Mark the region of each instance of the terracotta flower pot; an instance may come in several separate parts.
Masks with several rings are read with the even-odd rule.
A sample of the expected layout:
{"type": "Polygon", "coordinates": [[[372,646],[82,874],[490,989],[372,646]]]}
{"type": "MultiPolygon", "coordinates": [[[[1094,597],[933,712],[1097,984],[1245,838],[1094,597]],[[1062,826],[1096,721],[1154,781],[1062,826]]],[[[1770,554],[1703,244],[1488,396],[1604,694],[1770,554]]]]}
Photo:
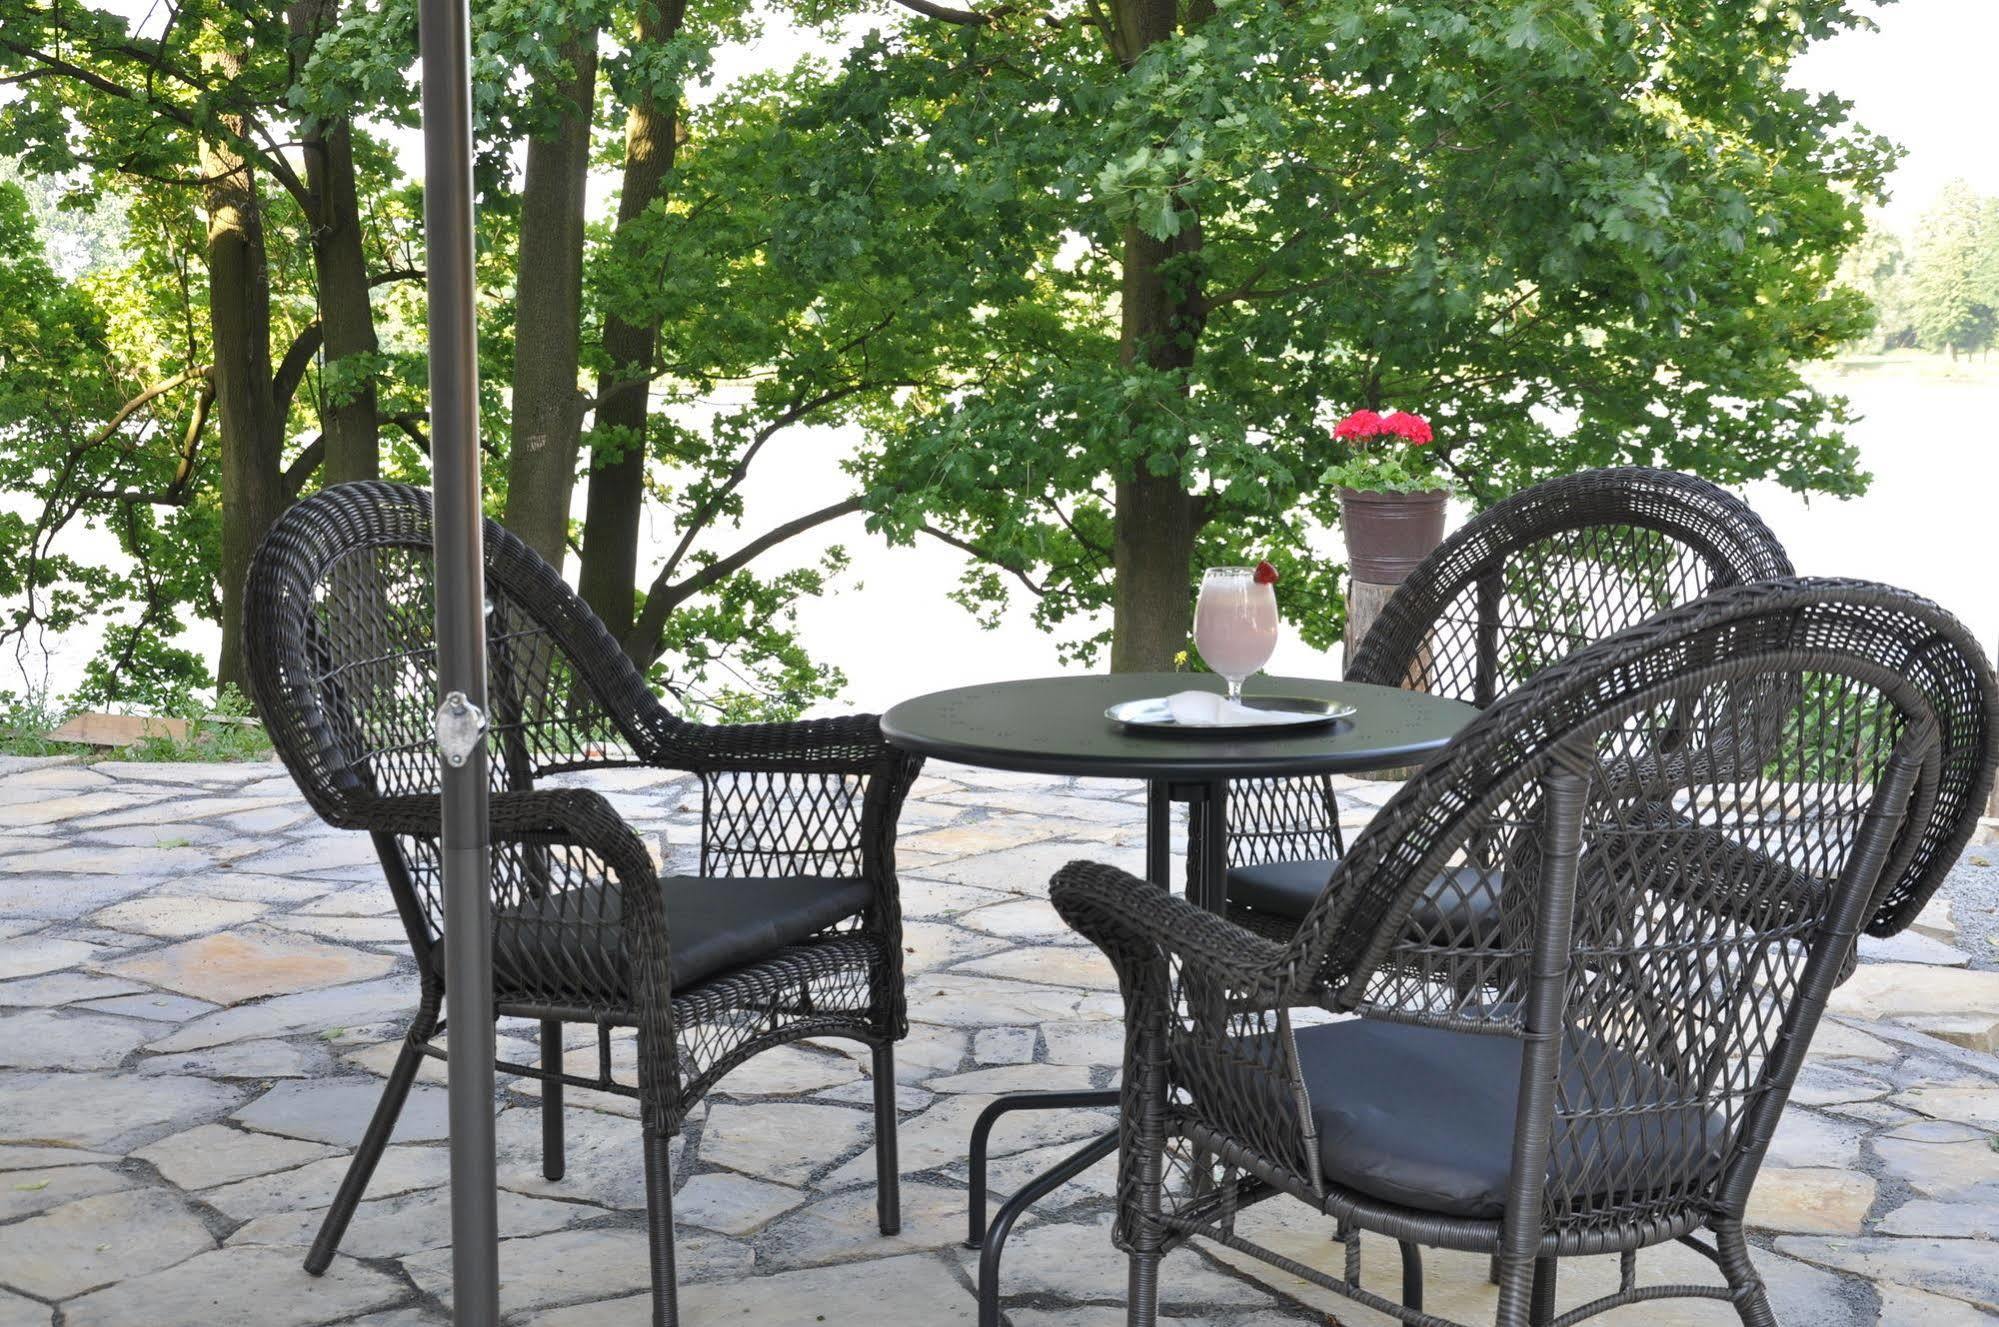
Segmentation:
{"type": "Polygon", "coordinates": [[[1398,585],[1444,538],[1446,490],[1408,493],[1372,492],[1341,488],[1339,494],[1352,579],[1379,585],[1398,585]]]}

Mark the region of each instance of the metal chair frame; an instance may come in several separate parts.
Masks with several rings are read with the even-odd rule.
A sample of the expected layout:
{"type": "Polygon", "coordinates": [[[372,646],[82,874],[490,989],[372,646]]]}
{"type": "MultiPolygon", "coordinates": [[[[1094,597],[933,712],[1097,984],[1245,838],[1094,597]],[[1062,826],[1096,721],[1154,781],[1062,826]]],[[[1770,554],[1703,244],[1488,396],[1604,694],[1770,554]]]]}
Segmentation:
{"type": "Polygon", "coordinates": [[[1195,1235],[1238,1249],[1416,1327],[1460,1327],[1408,1300],[1400,1304],[1359,1284],[1359,1233],[1495,1255],[1499,1272],[1498,1327],[1566,1327],[1612,1308],[1674,1295],[1731,1301],[1746,1327],[1776,1327],[1766,1292],[1749,1259],[1741,1224],[1756,1174],[1829,995],[1890,885],[1928,843],[1950,840],[1957,824],[1932,832],[1950,777],[1946,730],[1982,730],[1956,817],[1971,816],[1993,782],[1999,689],[1979,647],[1951,617],[1915,596],[1865,582],[1784,580],[1728,589],[1586,648],[1500,700],[1403,788],[1355,843],[1306,919],[1282,940],[1242,927],[1107,866],[1075,862],[1055,877],[1056,908],[1113,960],[1128,1007],[1116,1238],[1130,1259],[1130,1324],[1157,1322],[1161,1255],[1195,1235]],[[1312,1008],[1360,1015],[1393,1036],[1400,1024],[1518,1040],[1518,1101],[1501,1214],[1492,1218],[1393,1202],[1327,1177],[1295,1017],[1312,1008]],[[1482,948],[1411,928],[1411,913],[1436,870],[1483,837],[1507,872],[1505,933],[1482,948]],[[1332,1275],[1252,1243],[1235,1229],[1243,1209],[1282,1194],[1326,1214],[1347,1246],[1345,1275],[1332,1275]],[[1677,1239],[1715,1262],[1724,1285],[1637,1285],[1635,1253],[1677,1239]],[[1622,1257],[1619,1290],[1558,1314],[1554,1287],[1561,1258],[1615,1252],[1622,1257]],[[1745,695],[1788,703],[1777,729],[1736,703],[1745,695]],[[1657,1101],[1636,1093],[1636,1066],[1657,1077],[1657,1101]],[[1934,674],[1968,678],[1962,690],[1938,691],[1934,674]]]}
{"type": "MultiPolygon", "coordinates": [[[[485,524],[493,789],[491,800],[496,1013],[539,1023],[541,1063],[498,1066],[542,1083],[543,1174],[562,1178],[564,1088],[581,1087],[637,1098],[646,1181],[655,1327],[677,1325],[669,1143],[690,1111],[723,1075],[762,1050],[810,1037],[853,1039],[871,1050],[879,1227],[887,1235],[900,1229],[893,1044],[907,1033],[894,850],[897,815],[922,762],[885,744],[873,715],[790,723],[706,726],[672,714],[592,613],[548,564],[493,521],[485,524]],[[761,950],[676,989],[671,972],[673,920],[649,851],[603,796],[585,789],[536,786],[550,775],[622,765],[689,772],[701,782],[700,882],[725,891],[743,878],[804,880],[865,895],[865,905],[812,933],[761,950]],[[597,1073],[573,1074],[563,1066],[563,1023],[597,1029],[597,1073]],[[637,1030],[636,1082],[613,1073],[613,1030],[637,1030]]],[[[252,693],[278,752],[311,805],[331,825],[370,832],[418,963],[419,1003],[380,1101],[305,1264],[314,1275],[326,1271],[390,1137],[424,1057],[442,1058],[444,980],[438,760],[428,726],[436,695],[429,493],[407,485],[367,482],[334,486],[289,509],[257,550],[246,589],[246,654],[252,693]]]]}

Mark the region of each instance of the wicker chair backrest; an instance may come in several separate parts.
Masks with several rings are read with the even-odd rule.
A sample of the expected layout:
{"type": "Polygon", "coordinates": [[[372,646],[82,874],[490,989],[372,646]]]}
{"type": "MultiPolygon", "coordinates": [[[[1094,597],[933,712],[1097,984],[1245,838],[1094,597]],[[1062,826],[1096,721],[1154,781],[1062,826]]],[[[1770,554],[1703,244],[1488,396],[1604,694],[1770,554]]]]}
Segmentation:
{"type": "MultiPolygon", "coordinates": [[[[430,494],[412,485],[370,481],[333,486],[292,507],[274,524],[252,562],[246,592],[245,656],[251,689],[275,748],[316,810],[333,824],[376,829],[369,808],[381,798],[436,794],[440,784],[433,718],[438,703],[430,494]]],[[[641,676],[595,617],[545,561],[490,519],[484,524],[490,742],[494,789],[525,789],[541,774],[584,765],[627,763],[658,738],[647,729],[662,722],[641,676]]]]}
{"type": "Polygon", "coordinates": [[[1484,707],[1545,667],[1590,643],[1718,589],[1792,575],[1791,562],[1774,534],[1745,504],[1706,479],[1675,472],[1635,467],[1592,470],[1551,480],[1518,492],[1477,514],[1424,561],[1398,589],[1348,664],[1347,679],[1384,685],[1412,685],[1484,707]]]}
{"type": "MultiPolygon", "coordinates": [[[[1696,476],[1645,468],[1616,468],[1558,478],[1519,492],[1474,517],[1423,563],[1399,589],[1350,662],[1348,680],[1414,686],[1484,706],[1576,649],[1718,589],[1791,576],[1790,558],[1755,512],[1721,488],[1696,476]]],[[[1940,728],[1942,747],[1938,794],[1929,818],[1907,829],[1916,844],[1883,887],[1866,929],[1877,937],[1896,934],[1915,920],[1953,866],[1976,828],[1977,787],[1999,718],[1967,657],[1944,641],[1935,651],[1908,650],[1910,674],[1928,698],[1940,728]]],[[[1757,697],[1738,689],[1731,704],[1787,710],[1788,697],[1757,697]]]]}
{"type": "MultiPolygon", "coordinates": [[[[1754,512],[1719,486],[1693,475],[1635,467],[1596,470],[1554,479],[1518,492],[1474,516],[1421,564],[1398,589],[1348,662],[1346,680],[1421,689],[1483,706],[1572,651],[1680,603],[1729,586],[1790,575],[1793,568],[1781,544],[1754,512]]],[[[1337,800],[1327,780],[1242,779],[1231,786],[1229,857],[1232,865],[1337,857],[1340,847],[1337,800]]]]}
{"type": "MultiPolygon", "coordinates": [[[[1501,699],[1400,791],[1353,846],[1286,953],[1300,984],[1280,1001],[1367,1009],[1376,1016],[1518,1034],[1530,996],[1546,891],[1545,789],[1552,774],[1574,774],[1586,787],[1567,976],[1563,1074],[1551,1147],[1572,1150],[1546,1200],[1557,1224],[1631,1219],[1722,1199],[1735,1162],[1761,1148],[1750,1119],[1781,1078],[1786,1047],[1807,1043],[1819,1012],[1804,993],[1850,957],[1851,944],[1833,925],[1848,900],[1856,928],[1879,881],[1897,879],[1920,844],[1896,824],[1929,824],[1942,787],[1941,723],[1920,677],[1951,659],[1989,715],[1995,692],[1989,664],[1960,624],[1926,600],[1865,582],[1784,580],[1727,590],[1588,647],[1501,699]],[[1446,872],[1499,897],[1499,925],[1483,935],[1456,933],[1468,911],[1418,905],[1430,883],[1446,872]],[[1746,685],[1792,701],[1773,745],[1728,698],[1746,685]],[[1648,1149],[1610,1146],[1637,1095],[1661,1099],[1636,1131],[1648,1149]],[[1895,762],[1909,767],[1893,806],[1881,799],[1895,762]],[[1763,752],[1756,768],[1741,764],[1743,750],[1763,752]],[[1887,831],[1868,817],[1891,812],[1887,831]],[[1499,844],[1483,861],[1475,844],[1499,844]]],[[[1974,786],[1989,788],[1995,754],[1988,741],[1974,786]]]]}

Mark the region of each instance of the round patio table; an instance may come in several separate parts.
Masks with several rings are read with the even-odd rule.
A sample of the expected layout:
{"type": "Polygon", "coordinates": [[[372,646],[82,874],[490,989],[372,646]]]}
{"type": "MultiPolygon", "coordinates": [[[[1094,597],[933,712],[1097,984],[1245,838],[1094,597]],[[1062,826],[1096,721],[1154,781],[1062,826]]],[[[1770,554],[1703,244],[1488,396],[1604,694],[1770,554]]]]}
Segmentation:
{"type": "MultiPolygon", "coordinates": [[[[1260,733],[1129,729],[1105,716],[1111,705],[1195,688],[1220,691],[1220,678],[1199,674],[1132,673],[1051,677],[972,686],[921,696],[895,705],[880,720],[885,739],[900,749],[962,764],[1001,770],[1144,781],[1147,786],[1146,878],[1160,887],[1170,886],[1170,802],[1187,802],[1200,830],[1198,859],[1189,862],[1188,899],[1217,913],[1226,907],[1227,785],[1233,779],[1363,772],[1415,765],[1443,746],[1479,712],[1465,703],[1417,692],[1365,684],[1278,677],[1255,677],[1244,687],[1245,696],[1302,696],[1351,704],[1356,713],[1335,723],[1260,733]]],[[[991,1128],[1001,1115],[1023,1109],[1116,1105],[1117,1091],[1014,1093],[999,1098],[980,1115],[971,1138],[969,1246],[981,1248],[980,1327],[998,1327],[998,1265],[1005,1238],[1024,1209],[1116,1149],[1116,1131],[1105,1133],[1012,1195],[988,1226],[985,1217],[985,1152],[991,1128]]]]}

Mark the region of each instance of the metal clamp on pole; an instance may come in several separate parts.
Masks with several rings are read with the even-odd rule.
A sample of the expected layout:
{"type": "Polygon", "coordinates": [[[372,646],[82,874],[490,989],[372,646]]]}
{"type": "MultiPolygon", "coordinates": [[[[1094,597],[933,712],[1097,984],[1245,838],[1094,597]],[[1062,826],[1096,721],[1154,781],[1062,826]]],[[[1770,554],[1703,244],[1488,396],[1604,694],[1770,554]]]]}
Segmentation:
{"type": "Polygon", "coordinates": [[[435,714],[436,738],[440,753],[452,768],[462,768],[483,740],[488,728],[487,715],[462,692],[454,690],[446,695],[435,714]]]}

